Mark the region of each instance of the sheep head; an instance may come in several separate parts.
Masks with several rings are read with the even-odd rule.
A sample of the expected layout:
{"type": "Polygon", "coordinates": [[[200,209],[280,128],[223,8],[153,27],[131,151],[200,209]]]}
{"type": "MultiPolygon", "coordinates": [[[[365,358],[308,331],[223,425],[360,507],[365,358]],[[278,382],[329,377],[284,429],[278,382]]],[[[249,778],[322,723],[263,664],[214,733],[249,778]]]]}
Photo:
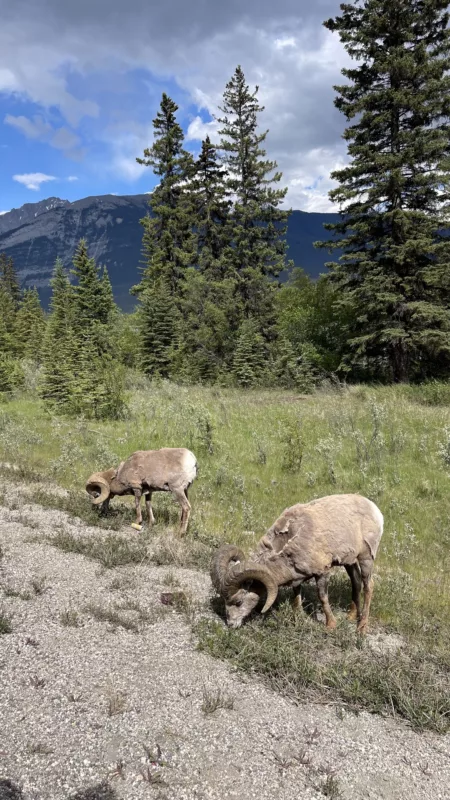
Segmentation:
{"type": "Polygon", "coordinates": [[[116,474],[116,469],[112,468],[106,471],[95,473],[90,476],[86,483],[86,491],[89,494],[94,505],[100,505],[109,499],[111,495],[111,482],[116,474]]]}
{"type": "Polygon", "coordinates": [[[225,600],[226,616],[228,626],[234,628],[240,627],[245,618],[252,612],[259,602],[264,592],[266,592],[266,601],[261,613],[265,613],[273,605],[278,593],[278,585],[270,570],[264,565],[244,560],[243,552],[231,545],[223,545],[215,555],[211,567],[211,578],[214,586],[225,600]]]}

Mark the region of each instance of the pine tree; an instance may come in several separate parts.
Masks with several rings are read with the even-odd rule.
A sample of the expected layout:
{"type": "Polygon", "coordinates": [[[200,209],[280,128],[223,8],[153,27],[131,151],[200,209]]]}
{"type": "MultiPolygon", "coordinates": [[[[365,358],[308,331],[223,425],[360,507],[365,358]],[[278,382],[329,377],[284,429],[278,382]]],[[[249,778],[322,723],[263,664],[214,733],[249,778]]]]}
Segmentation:
{"type": "Polygon", "coordinates": [[[20,358],[26,358],[40,363],[42,345],[45,329],[45,316],[41,306],[39,296],[36,288],[24,290],[15,319],[14,347],[16,355],[20,358]]]}
{"type": "Polygon", "coordinates": [[[177,302],[186,268],[195,264],[196,258],[196,237],[193,229],[195,222],[192,198],[188,185],[193,174],[194,164],[192,156],[183,148],[184,136],[181,126],[176,121],[177,106],[164,92],[158,113],[153,121],[155,140],[152,147],[144,150],[144,157],[136,159],[138,163],[152,167],[153,171],[161,180],[151,194],[150,205],[153,216],[146,216],[141,222],[144,228],[143,247],[145,266],[142,282],[135,290],[137,294],[145,287],[163,279],[176,303],[177,302]]]}
{"type": "Polygon", "coordinates": [[[351,164],[331,175],[340,185],[330,192],[330,198],[340,206],[343,216],[338,224],[325,226],[336,233],[333,246],[344,249],[339,263],[330,264],[332,278],[344,303],[355,315],[343,367],[354,369],[352,374],[400,381],[450,372],[450,331],[449,290],[450,242],[444,230],[448,225],[448,177],[450,146],[450,60],[447,0],[359,0],[341,6],[342,15],[324,22],[327,28],[338,33],[349,55],[358,62],[357,66],[342,71],[348,82],[335,88],[338,94],[335,104],[351,122],[345,133],[351,164]]]}
{"type": "Polygon", "coordinates": [[[266,153],[262,146],[269,131],[258,133],[258,114],[264,110],[257,100],[258,86],[252,93],[246,83],[242,68],[238,66],[225,91],[221,110],[224,116],[218,120],[222,127],[220,131],[224,163],[228,171],[227,186],[229,194],[235,198],[232,217],[233,223],[233,251],[235,270],[238,276],[238,292],[243,302],[245,316],[259,321],[260,328],[267,337],[274,322],[273,307],[274,284],[269,282],[285,267],[286,244],[284,237],[288,215],[278,207],[286,195],[287,189],[273,188],[281,180],[282,174],[276,171],[276,162],[265,159],[266,153]]]}

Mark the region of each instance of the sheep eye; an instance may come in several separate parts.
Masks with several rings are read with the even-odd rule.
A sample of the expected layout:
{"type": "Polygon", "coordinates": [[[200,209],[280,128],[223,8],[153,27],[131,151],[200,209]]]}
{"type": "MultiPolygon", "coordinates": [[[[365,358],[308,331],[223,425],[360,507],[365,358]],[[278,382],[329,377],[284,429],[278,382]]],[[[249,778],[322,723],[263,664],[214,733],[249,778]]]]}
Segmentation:
{"type": "Polygon", "coordinates": [[[235,606],[240,607],[242,604],[242,600],[239,600],[235,602],[235,606]]]}

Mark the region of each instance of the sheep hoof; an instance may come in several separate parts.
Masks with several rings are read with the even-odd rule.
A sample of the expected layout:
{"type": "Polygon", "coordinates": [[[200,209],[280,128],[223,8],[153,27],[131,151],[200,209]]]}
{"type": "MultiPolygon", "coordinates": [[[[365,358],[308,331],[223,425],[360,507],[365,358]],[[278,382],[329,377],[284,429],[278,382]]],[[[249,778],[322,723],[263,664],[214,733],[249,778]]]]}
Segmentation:
{"type": "Polygon", "coordinates": [[[138,531],[141,531],[143,526],[137,523],[131,523],[131,527],[138,531]]]}

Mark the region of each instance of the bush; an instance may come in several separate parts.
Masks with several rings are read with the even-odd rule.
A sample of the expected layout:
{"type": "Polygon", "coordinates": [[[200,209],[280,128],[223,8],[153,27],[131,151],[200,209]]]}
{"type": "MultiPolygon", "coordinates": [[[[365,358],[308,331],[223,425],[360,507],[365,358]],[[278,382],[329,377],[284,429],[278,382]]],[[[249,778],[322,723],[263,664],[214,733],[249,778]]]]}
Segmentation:
{"type": "Polygon", "coordinates": [[[441,381],[433,380],[417,385],[411,385],[407,387],[407,395],[415,402],[429,406],[450,406],[450,381],[441,381]]]}

